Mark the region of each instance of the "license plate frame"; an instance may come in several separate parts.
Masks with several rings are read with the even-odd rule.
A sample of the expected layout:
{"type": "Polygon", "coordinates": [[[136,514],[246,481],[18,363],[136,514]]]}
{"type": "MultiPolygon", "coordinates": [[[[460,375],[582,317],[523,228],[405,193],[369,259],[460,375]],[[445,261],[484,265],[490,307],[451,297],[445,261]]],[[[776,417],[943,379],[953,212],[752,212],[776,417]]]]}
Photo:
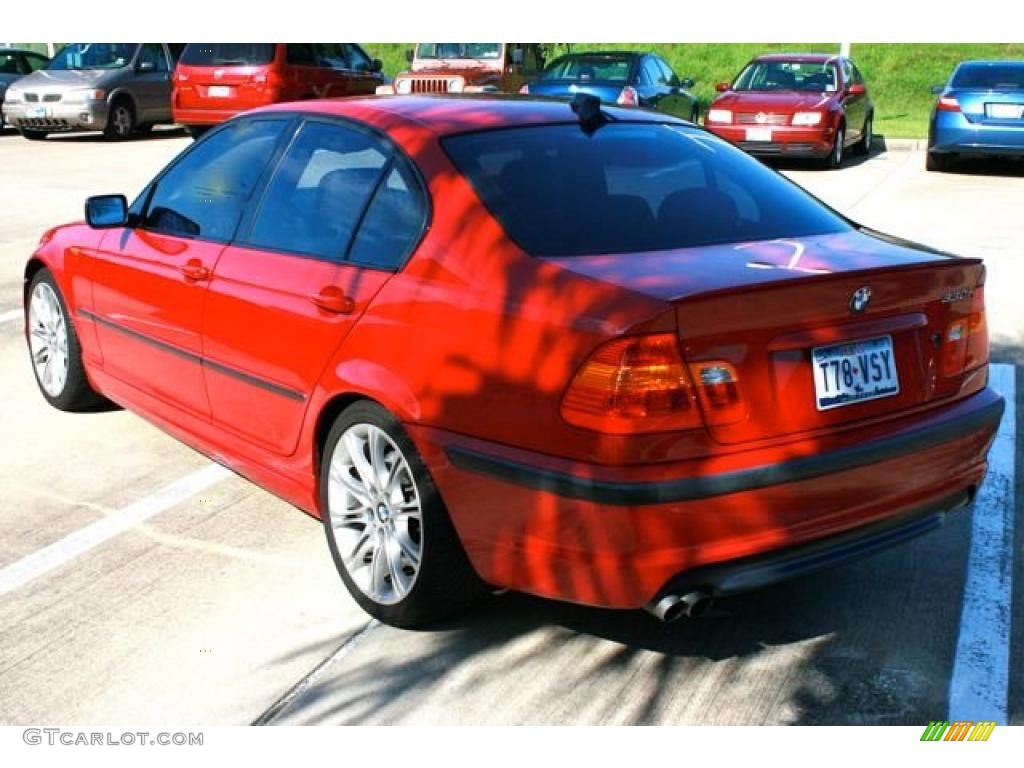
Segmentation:
{"type": "Polygon", "coordinates": [[[812,348],[811,353],[812,374],[814,382],[815,407],[820,412],[899,395],[900,390],[899,379],[892,335],[886,335],[812,348]]]}
{"type": "Polygon", "coordinates": [[[212,98],[230,98],[232,94],[232,87],[225,85],[210,85],[207,90],[207,95],[212,98]]]}
{"type": "Polygon", "coordinates": [[[995,103],[990,103],[986,105],[988,116],[994,119],[1021,119],[1024,115],[1024,105],[1017,104],[995,103]]]}
{"type": "Polygon", "coordinates": [[[30,118],[47,118],[51,115],[48,107],[41,105],[34,105],[26,108],[26,116],[30,118]]]}
{"type": "Polygon", "coordinates": [[[746,130],[746,141],[751,142],[760,142],[764,143],[772,141],[772,129],[768,127],[748,127],[746,130]]]}

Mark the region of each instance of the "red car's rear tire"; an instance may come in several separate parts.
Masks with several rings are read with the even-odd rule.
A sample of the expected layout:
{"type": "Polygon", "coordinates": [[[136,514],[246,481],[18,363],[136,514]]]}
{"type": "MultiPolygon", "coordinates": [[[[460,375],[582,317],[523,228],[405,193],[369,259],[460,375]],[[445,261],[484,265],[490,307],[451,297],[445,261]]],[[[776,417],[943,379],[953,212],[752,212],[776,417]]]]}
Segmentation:
{"type": "Polygon", "coordinates": [[[342,580],[357,603],[374,618],[393,626],[412,627],[427,624],[464,611],[487,594],[487,589],[470,564],[434,483],[416,448],[392,414],[373,402],[359,401],[341,413],[330,430],[322,452],[319,486],[320,509],[329,548],[342,580]]]}

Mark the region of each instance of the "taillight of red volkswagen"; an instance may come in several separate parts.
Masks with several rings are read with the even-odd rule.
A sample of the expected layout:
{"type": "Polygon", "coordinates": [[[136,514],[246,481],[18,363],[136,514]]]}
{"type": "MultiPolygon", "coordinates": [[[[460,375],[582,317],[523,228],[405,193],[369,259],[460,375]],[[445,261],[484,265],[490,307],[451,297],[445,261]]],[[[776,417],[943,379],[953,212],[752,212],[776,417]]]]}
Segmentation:
{"type": "Polygon", "coordinates": [[[77,410],[103,397],[129,408],[323,522],[330,551],[351,594],[370,614],[395,625],[419,625],[465,608],[495,588],[511,588],[562,600],[623,609],[646,607],[664,620],[701,613],[715,599],[805,573],[923,534],[969,503],[981,483],[1004,401],[988,386],[983,264],[873,232],[835,214],[789,181],[703,129],[657,114],[608,108],[582,95],[574,104],[464,97],[387,97],[277,105],[227,121],[180,155],[129,205],[117,195],[89,198],[86,222],[49,232],[25,269],[26,333],[41,394],[58,409],[77,410]]]}

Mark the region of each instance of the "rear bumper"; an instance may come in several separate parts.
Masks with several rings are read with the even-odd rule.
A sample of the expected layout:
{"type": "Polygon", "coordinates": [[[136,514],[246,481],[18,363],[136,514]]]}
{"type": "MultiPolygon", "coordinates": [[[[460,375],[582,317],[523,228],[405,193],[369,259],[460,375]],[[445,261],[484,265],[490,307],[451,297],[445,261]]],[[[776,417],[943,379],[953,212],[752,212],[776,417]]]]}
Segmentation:
{"type": "Polygon", "coordinates": [[[106,128],[108,116],[108,104],[104,101],[91,101],[74,104],[61,102],[43,104],[5,101],[2,107],[4,122],[16,128],[57,133],[86,130],[95,130],[100,131],[106,128]]]}
{"type": "Polygon", "coordinates": [[[245,111],[250,108],[240,109],[188,108],[180,108],[175,106],[173,110],[173,121],[180,125],[214,125],[219,124],[245,111]]]}
{"type": "Polygon", "coordinates": [[[988,155],[1012,157],[1024,157],[1024,120],[1020,125],[994,124],[985,125],[971,122],[961,113],[949,112],[937,112],[933,120],[929,147],[929,151],[935,154],[957,154],[988,155]]]}
{"type": "MultiPolygon", "coordinates": [[[[939,515],[973,494],[985,476],[985,457],[1004,408],[1001,396],[988,388],[961,401],[881,425],[847,431],[830,437],[711,459],[641,467],[604,467],[566,462],[420,427],[409,427],[435,479],[474,567],[490,583],[554,598],[609,607],[634,608],[647,604],[670,584],[705,577],[705,569],[715,567],[731,576],[711,588],[733,592],[737,583],[764,584],[765,567],[759,576],[732,577],[735,567],[840,536],[863,534],[872,526],[885,526],[917,510],[939,515]]],[[[815,552],[812,561],[822,567],[872,549],[868,545],[844,546],[815,552]]],[[[780,564],[770,566],[772,578],[806,572],[810,561],[803,557],[796,567],[786,554],[780,564]]],[[[886,537],[895,541],[931,528],[930,523],[886,537]]]]}
{"type": "Polygon", "coordinates": [[[760,127],[756,126],[723,125],[710,123],[705,126],[713,133],[731,142],[751,154],[762,156],[780,156],[822,158],[827,156],[832,151],[834,132],[830,126],[810,128],[787,126],[771,126],[771,141],[747,141],[747,129],[760,127]]]}

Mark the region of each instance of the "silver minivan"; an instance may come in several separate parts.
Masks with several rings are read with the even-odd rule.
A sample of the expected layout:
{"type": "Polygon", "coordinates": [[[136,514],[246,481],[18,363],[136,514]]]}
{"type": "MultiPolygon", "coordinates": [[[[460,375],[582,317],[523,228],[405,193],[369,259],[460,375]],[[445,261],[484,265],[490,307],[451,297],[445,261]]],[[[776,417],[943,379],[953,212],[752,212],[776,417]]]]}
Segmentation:
{"type": "Polygon", "coordinates": [[[172,123],[171,102],[171,76],[174,66],[174,51],[180,52],[182,46],[162,43],[73,43],[65,45],[46,67],[18,80],[8,88],[2,107],[4,120],[28,139],[43,139],[50,133],[77,131],[102,131],[108,138],[121,139],[149,129],[156,123],[172,123]]]}

